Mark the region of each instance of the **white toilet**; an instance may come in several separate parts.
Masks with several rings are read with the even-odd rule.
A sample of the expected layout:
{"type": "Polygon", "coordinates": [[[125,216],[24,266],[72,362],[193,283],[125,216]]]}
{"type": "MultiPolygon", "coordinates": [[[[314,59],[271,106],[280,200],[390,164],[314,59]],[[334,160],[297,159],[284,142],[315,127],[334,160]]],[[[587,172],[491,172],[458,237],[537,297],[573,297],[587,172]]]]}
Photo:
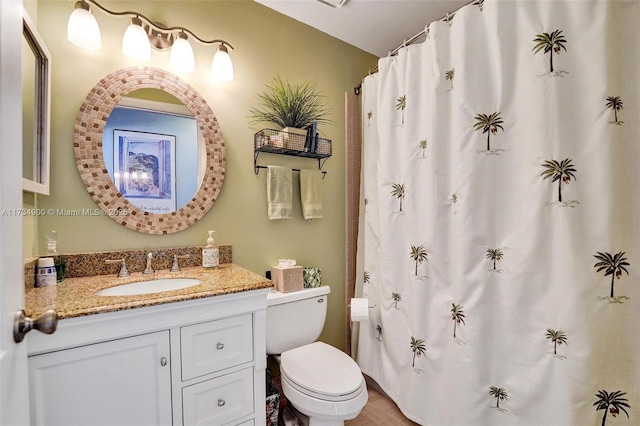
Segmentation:
{"type": "Polygon", "coordinates": [[[267,355],[280,355],[280,368],[282,389],[287,399],[294,408],[309,417],[309,426],[343,426],[345,420],[354,419],[361,411],[369,398],[364,377],[355,361],[343,352],[322,342],[316,342],[323,329],[327,311],[327,296],[330,292],[328,285],[287,293],[269,292],[267,296],[266,340],[267,355]]]}

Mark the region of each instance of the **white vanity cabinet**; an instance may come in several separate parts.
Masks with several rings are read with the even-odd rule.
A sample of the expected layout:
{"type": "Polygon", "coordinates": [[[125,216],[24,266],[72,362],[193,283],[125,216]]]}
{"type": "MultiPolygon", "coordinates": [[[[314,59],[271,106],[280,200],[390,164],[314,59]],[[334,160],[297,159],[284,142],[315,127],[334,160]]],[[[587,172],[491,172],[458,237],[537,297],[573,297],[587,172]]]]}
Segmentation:
{"type": "Polygon", "coordinates": [[[265,343],[266,289],[262,289],[193,300],[60,320],[56,331],[53,335],[30,334],[28,339],[31,404],[31,420],[33,425],[136,425],[216,425],[265,425],[265,343]]]}
{"type": "Polygon", "coordinates": [[[172,425],[171,400],[171,375],[168,361],[170,352],[169,331],[164,331],[104,342],[34,356],[29,359],[31,398],[31,415],[36,424],[79,426],[94,424],[107,425],[172,425]]]}

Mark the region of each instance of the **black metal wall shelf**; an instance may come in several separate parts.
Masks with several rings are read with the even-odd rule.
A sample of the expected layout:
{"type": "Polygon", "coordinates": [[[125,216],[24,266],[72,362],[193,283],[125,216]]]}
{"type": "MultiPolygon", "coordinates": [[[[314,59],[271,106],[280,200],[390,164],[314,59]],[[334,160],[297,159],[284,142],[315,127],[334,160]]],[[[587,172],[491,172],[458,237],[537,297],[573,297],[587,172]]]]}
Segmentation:
{"type": "Polygon", "coordinates": [[[332,154],[332,145],[331,140],[315,136],[315,137],[271,129],[262,129],[254,135],[254,170],[256,174],[262,166],[258,166],[257,160],[260,153],[267,153],[300,157],[318,159],[318,168],[321,170],[325,162],[332,154]]]}

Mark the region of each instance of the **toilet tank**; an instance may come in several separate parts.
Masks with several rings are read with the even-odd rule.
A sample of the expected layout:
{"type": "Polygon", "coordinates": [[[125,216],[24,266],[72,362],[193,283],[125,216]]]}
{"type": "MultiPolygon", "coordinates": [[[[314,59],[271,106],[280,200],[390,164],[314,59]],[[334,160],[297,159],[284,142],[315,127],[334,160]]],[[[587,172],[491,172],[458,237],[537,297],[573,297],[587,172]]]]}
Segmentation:
{"type": "Polygon", "coordinates": [[[330,292],[330,287],[326,286],[308,288],[298,291],[283,293],[271,290],[267,295],[266,338],[266,346],[267,354],[280,354],[288,350],[314,342],[318,339],[323,329],[327,311],[327,296],[330,292]]]}

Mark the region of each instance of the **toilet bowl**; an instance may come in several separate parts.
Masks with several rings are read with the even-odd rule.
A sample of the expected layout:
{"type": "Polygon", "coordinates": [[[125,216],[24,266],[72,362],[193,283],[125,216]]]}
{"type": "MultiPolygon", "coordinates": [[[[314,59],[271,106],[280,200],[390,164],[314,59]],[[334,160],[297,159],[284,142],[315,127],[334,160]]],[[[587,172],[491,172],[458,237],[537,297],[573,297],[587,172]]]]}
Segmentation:
{"type": "Polygon", "coordinates": [[[281,355],[280,367],[283,392],[287,398],[296,409],[309,417],[309,425],[343,426],[345,420],[353,419],[359,414],[366,404],[368,397],[365,381],[356,363],[347,355],[341,351],[322,342],[316,342],[286,352],[281,355]]]}
{"type": "Polygon", "coordinates": [[[345,353],[323,342],[315,341],[319,336],[326,317],[326,296],[331,291],[327,286],[286,293],[270,292],[267,297],[267,354],[279,355],[282,390],[288,401],[299,412],[307,416],[309,426],[344,426],[344,421],[355,418],[367,404],[368,396],[365,380],[356,362],[345,353]]]}

